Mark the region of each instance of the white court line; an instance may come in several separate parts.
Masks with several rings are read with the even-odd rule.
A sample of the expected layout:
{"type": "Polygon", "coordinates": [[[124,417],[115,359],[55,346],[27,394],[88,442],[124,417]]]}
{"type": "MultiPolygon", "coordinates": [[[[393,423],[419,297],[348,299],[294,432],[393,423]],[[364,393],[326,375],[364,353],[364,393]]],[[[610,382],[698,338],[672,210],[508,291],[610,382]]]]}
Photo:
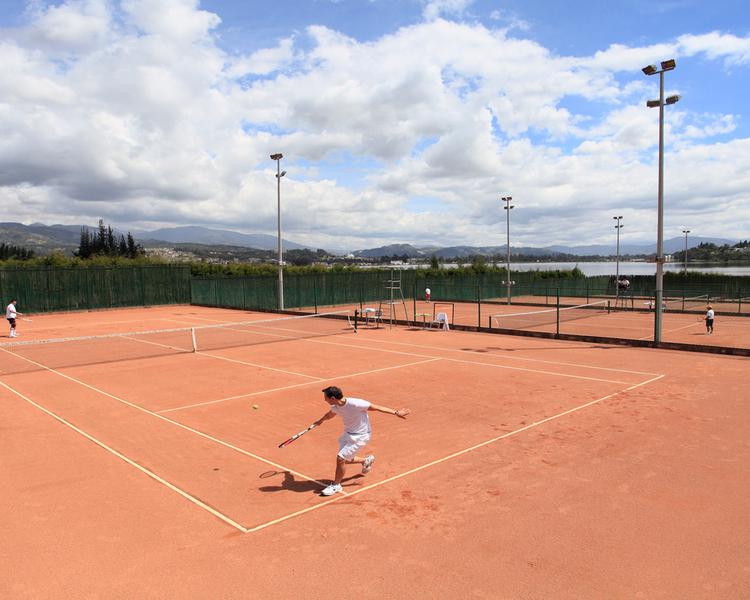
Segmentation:
{"type": "Polygon", "coordinates": [[[248,533],[252,533],[306,513],[318,509],[345,498],[350,498],[355,495],[391,482],[461,456],[467,453],[507,438],[591,406],[618,395],[650,383],[664,377],[664,375],[659,375],[650,379],[592,401],[583,404],[535,422],[515,430],[490,439],[467,448],[452,453],[446,456],[369,485],[350,492],[345,496],[338,497],[334,495],[331,499],[267,522],[257,526],[248,528],[248,533]]]}
{"type": "Polygon", "coordinates": [[[127,463],[166,487],[177,493],[206,511],[223,521],[242,532],[246,534],[249,530],[232,519],[203,502],[199,499],[168,481],[159,476],[152,471],[142,466],[90,434],[84,431],[58,415],[30,399],[4,382],[0,381],[1,385],[33,406],[47,414],[66,426],[127,463]]]}
{"type": "Polygon", "coordinates": [[[327,487],[327,484],[282,465],[238,447],[193,428],[168,418],[160,414],[133,403],[100,389],[59,371],[46,366],[21,355],[11,352],[1,347],[0,349],[4,352],[38,366],[45,370],[49,371],[80,385],[142,412],[153,416],[177,427],[185,430],[244,455],[250,457],[274,467],[277,470],[288,471],[309,481],[317,483],[323,487],[327,487]]]}
{"type": "MultiPolygon", "coordinates": [[[[447,357],[439,357],[379,348],[370,346],[363,346],[311,339],[305,341],[334,345],[409,356],[421,357],[427,360],[351,374],[324,378],[320,380],[330,380],[347,378],[392,369],[441,360],[481,366],[556,376],[577,379],[626,385],[630,382],[574,375],[563,373],[503,365],[499,365],[494,363],[471,361],[447,357]]],[[[163,413],[220,403],[226,401],[304,386],[314,382],[305,382],[272,389],[219,399],[162,410],[158,413],[163,413]]],[[[568,365],[572,367],[581,365],[568,365]]],[[[635,372],[622,371],[630,373],[637,373],[635,372]]],[[[384,342],[388,343],[398,343],[396,342],[384,342]]],[[[454,351],[449,349],[445,350],[454,351]]]]}
{"type": "MultiPolygon", "coordinates": [[[[496,358],[527,361],[566,366],[595,370],[651,376],[656,375],[655,373],[577,364],[505,355],[492,353],[491,356],[496,358]]],[[[347,344],[314,338],[303,338],[299,341],[365,349],[383,352],[396,352],[396,351],[370,346],[365,346],[353,344],[347,344]]],[[[567,377],[623,384],[627,382],[586,377],[553,372],[492,364],[500,368],[537,372],[541,374],[553,374],[567,377]]],[[[362,340],[366,341],[378,341],[384,344],[395,344],[431,350],[435,349],[428,346],[380,339],[381,340],[362,340]]],[[[252,333],[258,333],[264,335],[286,339],[299,339],[288,336],[266,332],[253,330],[252,333]]],[[[464,350],[445,348],[438,349],[449,352],[461,352],[476,356],[476,352],[464,350]]],[[[432,356],[403,352],[402,354],[426,357],[432,356]]],[[[473,364],[487,365],[491,363],[476,362],[473,364]]],[[[296,332],[292,328],[285,331],[296,332]]],[[[446,358],[444,360],[459,360],[446,358]]],[[[470,363],[472,361],[458,361],[470,363]]],[[[235,330],[241,332],[245,330],[235,330]]]]}
{"type": "MultiPolygon", "coordinates": [[[[504,365],[488,362],[471,361],[447,357],[437,357],[425,354],[412,353],[393,350],[372,346],[347,344],[316,339],[306,339],[302,341],[370,350],[378,352],[391,353],[428,358],[439,358],[443,360],[481,366],[487,366],[509,370],[513,370],[578,379],[597,381],[608,383],[627,384],[628,382],[583,376],[557,372],[504,365]]],[[[383,340],[375,340],[387,344],[396,344],[431,349],[428,346],[383,340]]],[[[445,348],[431,348],[434,350],[440,350],[448,352],[464,352],[475,356],[476,352],[445,348]]],[[[642,373],[627,371],[620,371],[627,373],[653,375],[652,373],[642,373]]],[[[583,365],[568,364],[567,366],[571,366],[583,368],[590,368],[583,365]]],[[[499,358],[504,358],[500,355],[490,354],[499,358]]],[[[606,369],[608,370],[619,371],[614,369],[606,369]]]]}
{"type": "Polygon", "coordinates": [[[324,381],[326,378],[321,378],[311,375],[276,368],[268,366],[230,358],[211,354],[204,352],[197,351],[195,354],[229,362],[256,367],[261,369],[274,371],[290,375],[312,379],[316,381],[324,381]]]}
{"type": "MultiPolygon", "coordinates": [[[[220,403],[231,400],[249,397],[306,386],[317,382],[304,382],[285,386],[233,396],[205,402],[162,410],[159,414],[220,403]]],[[[342,379],[395,369],[442,360],[441,358],[431,358],[426,360],[365,371],[361,372],[335,376],[330,378],[326,378],[327,380],[342,379]]]]}
{"type": "MultiPolygon", "coordinates": [[[[503,359],[537,362],[556,365],[576,367],[594,370],[610,371],[615,372],[642,375],[654,376],[659,374],[648,372],[636,371],[579,364],[522,357],[492,353],[491,356],[503,359]]],[[[383,343],[427,349],[437,349],[434,347],[404,342],[398,342],[390,340],[380,339],[374,341],[383,343]]],[[[469,354],[476,356],[476,352],[472,350],[467,350],[437,347],[441,350],[449,352],[457,352],[469,354]]],[[[335,344],[335,342],[330,342],[322,340],[308,340],[311,341],[318,341],[321,343],[328,343],[335,344]]],[[[379,348],[367,347],[376,350],[379,348]]]]}
{"type": "MultiPolygon", "coordinates": [[[[662,333],[671,333],[692,327],[698,325],[702,324],[702,322],[697,322],[697,321],[675,329],[667,329],[662,333]]],[[[653,338],[653,332],[648,335],[637,339],[646,340],[653,338]]]]}
{"type": "Polygon", "coordinates": [[[194,354],[198,354],[215,359],[254,367],[266,370],[269,370],[291,375],[313,379],[317,381],[323,381],[324,379],[314,376],[272,367],[268,366],[211,354],[204,352],[193,352],[192,349],[185,349],[174,346],[171,346],[140,338],[127,336],[121,336],[124,338],[143,343],[150,344],[170,349],[176,349],[182,352],[194,354]]]}

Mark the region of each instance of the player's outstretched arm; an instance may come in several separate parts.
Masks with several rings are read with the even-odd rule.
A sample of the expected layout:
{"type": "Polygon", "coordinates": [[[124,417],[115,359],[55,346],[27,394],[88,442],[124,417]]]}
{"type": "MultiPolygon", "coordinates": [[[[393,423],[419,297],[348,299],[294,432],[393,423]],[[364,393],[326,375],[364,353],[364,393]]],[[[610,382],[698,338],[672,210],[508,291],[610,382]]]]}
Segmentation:
{"type": "Polygon", "coordinates": [[[403,408],[395,409],[387,407],[371,404],[368,410],[373,411],[381,412],[397,416],[401,418],[405,418],[411,411],[407,408],[403,408]]]}
{"type": "Polygon", "coordinates": [[[335,413],[331,412],[333,411],[329,411],[325,414],[319,419],[312,424],[316,426],[316,427],[320,425],[327,420],[328,420],[335,417],[335,413]]]}

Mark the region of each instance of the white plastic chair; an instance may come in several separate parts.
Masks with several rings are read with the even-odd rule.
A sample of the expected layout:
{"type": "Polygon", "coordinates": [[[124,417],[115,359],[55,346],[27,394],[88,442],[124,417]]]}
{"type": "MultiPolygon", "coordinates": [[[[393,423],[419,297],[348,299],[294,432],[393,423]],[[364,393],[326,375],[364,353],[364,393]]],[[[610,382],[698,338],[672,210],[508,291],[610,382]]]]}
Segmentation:
{"type": "Polygon", "coordinates": [[[375,324],[376,328],[381,321],[382,323],[382,310],[368,307],[363,310],[365,318],[365,326],[370,325],[371,320],[375,324]]]}
{"type": "Polygon", "coordinates": [[[450,329],[448,317],[447,313],[443,312],[438,312],[434,320],[432,321],[431,326],[436,325],[444,331],[449,331],[450,329]]]}

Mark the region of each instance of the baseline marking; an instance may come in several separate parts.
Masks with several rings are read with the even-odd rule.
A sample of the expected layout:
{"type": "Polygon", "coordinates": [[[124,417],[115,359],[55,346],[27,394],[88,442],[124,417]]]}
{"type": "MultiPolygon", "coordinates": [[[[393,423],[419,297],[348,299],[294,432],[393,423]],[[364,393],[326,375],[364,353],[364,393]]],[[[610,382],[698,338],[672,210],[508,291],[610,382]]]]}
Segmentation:
{"type": "Polygon", "coordinates": [[[289,514],[254,527],[248,528],[248,533],[255,532],[270,526],[318,509],[345,498],[349,498],[360,493],[380,486],[458,457],[475,450],[539,426],[551,421],[584,409],[620,394],[637,388],[655,381],[664,377],[663,374],[605,396],[535,422],[515,430],[474,445],[404,472],[350,492],[346,496],[334,497],[321,503],[289,514]]]}

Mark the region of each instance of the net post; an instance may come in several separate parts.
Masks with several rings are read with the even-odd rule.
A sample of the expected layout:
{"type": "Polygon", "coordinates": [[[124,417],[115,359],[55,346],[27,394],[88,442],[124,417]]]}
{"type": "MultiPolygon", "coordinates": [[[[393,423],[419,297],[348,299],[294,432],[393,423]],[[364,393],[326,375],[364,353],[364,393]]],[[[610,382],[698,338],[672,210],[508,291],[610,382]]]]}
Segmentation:
{"type": "Polygon", "coordinates": [[[198,351],[197,346],[196,338],[195,327],[191,327],[192,352],[194,353],[198,351]]]}
{"type": "Polygon", "coordinates": [[[608,298],[607,303],[607,314],[610,314],[611,312],[611,302],[608,298]]]}
{"type": "Polygon", "coordinates": [[[556,335],[559,336],[560,330],[560,291],[558,287],[557,292],[556,315],[556,335]]]}
{"type": "Polygon", "coordinates": [[[358,331],[358,327],[359,311],[355,308],[354,315],[354,330],[356,334],[358,331]]]}

